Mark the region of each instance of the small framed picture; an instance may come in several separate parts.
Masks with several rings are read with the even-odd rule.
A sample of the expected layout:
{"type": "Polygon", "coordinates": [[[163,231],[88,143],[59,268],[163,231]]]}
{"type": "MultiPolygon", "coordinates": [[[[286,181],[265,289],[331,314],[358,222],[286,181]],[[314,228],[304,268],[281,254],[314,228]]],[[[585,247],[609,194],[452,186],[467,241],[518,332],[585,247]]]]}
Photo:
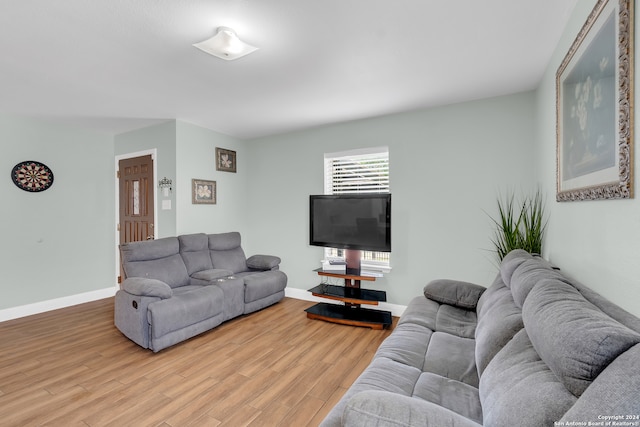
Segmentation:
{"type": "Polygon", "coordinates": [[[216,204],[216,181],[202,180],[196,179],[192,179],[192,204],[216,204]]]}
{"type": "Polygon", "coordinates": [[[237,159],[235,151],[221,148],[216,148],[216,170],[220,171],[231,172],[236,173],[236,163],[237,159]]]}

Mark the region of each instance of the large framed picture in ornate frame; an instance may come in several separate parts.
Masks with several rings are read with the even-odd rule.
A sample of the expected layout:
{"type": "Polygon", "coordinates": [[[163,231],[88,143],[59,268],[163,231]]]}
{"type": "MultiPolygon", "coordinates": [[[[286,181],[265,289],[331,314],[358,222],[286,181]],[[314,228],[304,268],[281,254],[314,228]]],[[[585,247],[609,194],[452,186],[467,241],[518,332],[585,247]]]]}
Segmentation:
{"type": "Polygon", "coordinates": [[[557,155],[557,201],[565,201],[633,198],[633,63],[634,59],[633,32],[634,21],[633,10],[633,0],[599,0],[572,45],[558,69],[556,76],[557,155]]]}

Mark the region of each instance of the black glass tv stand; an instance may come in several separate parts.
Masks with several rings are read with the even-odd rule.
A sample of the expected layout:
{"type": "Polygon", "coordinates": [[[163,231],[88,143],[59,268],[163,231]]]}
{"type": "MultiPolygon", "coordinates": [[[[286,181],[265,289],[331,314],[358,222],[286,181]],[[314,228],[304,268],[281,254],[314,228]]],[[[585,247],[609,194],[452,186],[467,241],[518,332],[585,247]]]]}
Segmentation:
{"type": "Polygon", "coordinates": [[[376,277],[357,274],[348,274],[316,269],[317,275],[344,279],[344,286],[333,285],[323,283],[308,290],[315,296],[340,301],[345,305],[325,303],[319,303],[305,310],[308,318],[322,320],[334,323],[356,326],[368,327],[374,329],[382,329],[391,325],[392,321],[391,312],[364,308],[360,305],[370,305],[377,306],[379,302],[386,302],[386,292],[382,291],[365,289],[360,287],[360,281],[375,281],[376,277]]]}

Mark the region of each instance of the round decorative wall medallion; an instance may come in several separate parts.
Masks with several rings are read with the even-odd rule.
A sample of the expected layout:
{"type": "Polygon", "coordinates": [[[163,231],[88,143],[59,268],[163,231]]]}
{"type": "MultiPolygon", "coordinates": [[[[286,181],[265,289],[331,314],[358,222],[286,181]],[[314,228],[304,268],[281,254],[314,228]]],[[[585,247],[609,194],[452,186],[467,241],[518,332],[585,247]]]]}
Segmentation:
{"type": "Polygon", "coordinates": [[[11,173],[11,179],[17,187],[25,191],[32,192],[38,192],[46,190],[53,184],[54,177],[51,169],[42,163],[34,161],[25,161],[17,164],[13,169],[11,173]]]}

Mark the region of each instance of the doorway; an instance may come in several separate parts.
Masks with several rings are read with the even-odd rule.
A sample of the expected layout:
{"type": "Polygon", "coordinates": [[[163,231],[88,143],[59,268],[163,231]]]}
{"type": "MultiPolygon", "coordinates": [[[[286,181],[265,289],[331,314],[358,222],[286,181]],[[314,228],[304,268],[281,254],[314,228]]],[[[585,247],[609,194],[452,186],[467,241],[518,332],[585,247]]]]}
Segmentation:
{"type": "Polygon", "coordinates": [[[151,152],[141,152],[116,157],[116,247],[117,283],[121,283],[124,277],[121,265],[119,245],[123,243],[155,239],[157,234],[156,223],[157,218],[155,206],[155,149],[151,152]]]}

